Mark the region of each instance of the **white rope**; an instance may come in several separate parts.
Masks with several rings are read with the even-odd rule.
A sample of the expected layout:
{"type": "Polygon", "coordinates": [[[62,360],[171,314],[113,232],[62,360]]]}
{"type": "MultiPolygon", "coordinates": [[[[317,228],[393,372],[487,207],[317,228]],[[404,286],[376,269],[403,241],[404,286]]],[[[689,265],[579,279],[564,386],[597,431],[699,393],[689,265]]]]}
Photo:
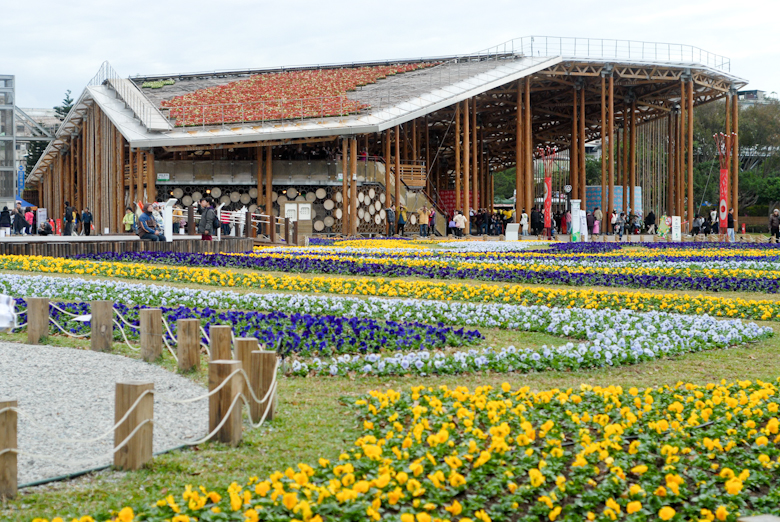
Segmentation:
{"type": "MultiPolygon", "coordinates": [[[[180,444],[193,446],[207,442],[209,440],[222,428],[229,418],[238,401],[242,399],[242,394],[238,394],[233,400],[228,410],[219,424],[216,428],[202,439],[192,442],[184,441],[180,439],[177,440],[180,444]]],[[[171,433],[164,429],[162,430],[168,434],[171,433]]]]}
{"type": "Polygon", "coordinates": [[[122,321],[124,323],[128,326],[136,330],[140,330],[140,327],[132,324],[133,323],[128,322],[124,316],[115,309],[114,310],[115,315],[119,317],[122,321]]]}
{"type": "Polygon", "coordinates": [[[170,336],[173,343],[177,345],[177,339],[175,335],[172,332],[166,319],[164,315],[163,314],[162,319],[162,320],[167,332],[170,336]]]}
{"type": "Polygon", "coordinates": [[[130,343],[121,324],[115,319],[113,319],[114,324],[119,328],[120,332],[121,332],[125,342],[130,349],[134,351],[140,351],[140,348],[137,348],[130,344],[130,343]]]}
{"type": "MultiPolygon", "coordinates": [[[[256,425],[253,423],[250,415],[249,423],[253,429],[257,429],[263,425],[269,412],[271,411],[271,405],[269,404],[265,409],[263,415],[256,425]]],[[[277,382],[275,379],[271,388],[269,388],[269,394],[273,392],[274,393],[276,392],[277,382]]],[[[245,404],[249,407],[249,403],[245,396],[242,393],[241,396],[245,404]]]]}
{"type": "Polygon", "coordinates": [[[165,335],[163,335],[162,338],[165,345],[168,350],[176,361],[178,362],[178,357],[169,344],[165,335]]]}
{"type": "Polygon", "coordinates": [[[200,328],[201,334],[202,332],[203,337],[205,337],[207,342],[210,343],[210,338],[207,334],[205,330],[201,324],[200,328]]]}
{"type": "Polygon", "coordinates": [[[139,396],[122,418],[109,429],[102,434],[94,438],[88,439],[77,439],[59,438],[49,429],[33,420],[32,416],[24,411],[13,407],[1,409],[0,413],[10,410],[15,412],[26,419],[33,425],[48,435],[54,435],[50,440],[55,442],[72,443],[80,443],[87,444],[96,442],[112,434],[120,425],[126,421],[129,416],[135,409],[143,398],[147,395],[154,394],[154,390],[144,390],[139,396]]]}
{"type": "Polygon", "coordinates": [[[61,308],[55,304],[54,303],[50,303],[50,307],[55,309],[67,315],[74,317],[79,317],[83,315],[84,314],[80,314],[72,313],[61,308]]]}
{"type": "Polygon", "coordinates": [[[60,330],[68,336],[70,337],[77,338],[85,338],[91,335],[91,331],[84,334],[74,334],[65,330],[62,326],[59,325],[54,318],[50,317],[49,319],[51,323],[55,324],[60,330]]]}
{"type": "Polygon", "coordinates": [[[175,399],[167,397],[160,395],[155,396],[162,401],[177,404],[184,404],[196,402],[207,398],[213,395],[227,385],[231,378],[244,370],[236,369],[225,378],[222,383],[221,383],[211,391],[204,395],[189,399],[175,399]]]}
{"type": "Polygon", "coordinates": [[[274,389],[276,385],[279,365],[279,361],[277,358],[276,363],[274,370],[274,377],[272,382],[266,394],[262,399],[258,399],[257,396],[252,388],[250,380],[246,372],[242,368],[240,371],[244,378],[253,400],[259,404],[263,404],[268,400],[272,393],[272,389],[274,389]]]}

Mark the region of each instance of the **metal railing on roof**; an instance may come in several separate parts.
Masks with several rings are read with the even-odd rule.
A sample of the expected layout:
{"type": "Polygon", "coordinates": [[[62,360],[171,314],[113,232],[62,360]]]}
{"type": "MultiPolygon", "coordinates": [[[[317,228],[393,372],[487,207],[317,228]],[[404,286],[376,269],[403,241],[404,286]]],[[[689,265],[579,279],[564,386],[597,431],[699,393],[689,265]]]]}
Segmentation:
{"type": "Polygon", "coordinates": [[[163,117],[155,106],[132,81],[122,78],[106,60],[101,66],[97,73],[88,84],[88,86],[98,86],[107,84],[117,92],[127,106],[147,129],[155,131],[169,130],[172,128],[167,120],[163,117]]]}

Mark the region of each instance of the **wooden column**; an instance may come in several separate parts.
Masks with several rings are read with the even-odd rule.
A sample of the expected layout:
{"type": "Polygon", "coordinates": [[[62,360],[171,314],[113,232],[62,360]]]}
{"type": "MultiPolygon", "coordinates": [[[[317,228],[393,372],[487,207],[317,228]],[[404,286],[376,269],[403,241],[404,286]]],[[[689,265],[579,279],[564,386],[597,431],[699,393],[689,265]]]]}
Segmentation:
{"type": "Polygon", "coordinates": [[[455,141],[454,145],[455,153],[455,171],[454,176],[455,184],[454,188],[455,194],[455,207],[453,210],[453,218],[454,216],[454,211],[458,210],[461,205],[461,189],[460,191],[461,182],[461,115],[460,104],[456,104],[455,117],[455,141]]]}
{"type": "Polygon", "coordinates": [[[58,193],[58,208],[59,212],[63,217],[62,227],[64,232],[65,223],[64,216],[65,188],[65,178],[63,174],[64,166],[62,152],[61,150],[57,152],[57,172],[56,170],[58,193]]]}
{"type": "Polygon", "coordinates": [[[412,161],[417,161],[419,158],[418,150],[417,127],[417,120],[412,120],[409,124],[412,128],[412,147],[411,145],[412,153],[412,161]]]}
{"type": "MultiPolygon", "coordinates": [[[[135,184],[134,175],[135,157],[134,159],[135,152],[129,148],[128,144],[128,196],[129,202],[128,206],[130,206],[134,214],[136,211],[137,207],[135,203],[135,184]]],[[[124,172],[124,165],[123,170],[124,172]]]]}
{"type": "Polygon", "coordinates": [[[350,197],[349,196],[349,183],[350,173],[348,157],[349,159],[349,146],[348,139],[344,137],[342,139],[342,229],[341,231],[343,235],[348,235],[350,232],[350,209],[348,209],[350,197]]]}
{"type": "Polygon", "coordinates": [[[688,126],[687,131],[688,135],[687,144],[687,156],[688,160],[687,171],[687,191],[688,203],[687,207],[688,211],[689,227],[691,231],[694,217],[694,181],[693,177],[694,147],[693,135],[694,129],[694,115],[693,106],[694,102],[693,95],[693,81],[692,79],[687,82],[688,112],[688,126]]]}
{"type": "Polygon", "coordinates": [[[228,360],[233,359],[232,346],[232,327],[227,325],[212,325],[209,329],[210,353],[210,361],[221,360],[228,360]]]}
{"type": "Polygon", "coordinates": [[[601,75],[601,81],[600,85],[601,89],[601,113],[600,126],[601,148],[601,198],[600,205],[603,216],[603,220],[600,224],[600,230],[602,234],[606,232],[604,225],[608,216],[607,209],[607,198],[606,165],[607,149],[605,128],[607,124],[606,119],[606,100],[605,77],[601,75]]]}
{"type": "Polygon", "coordinates": [[[667,205],[666,212],[668,216],[674,215],[674,176],[675,156],[674,151],[675,147],[674,138],[674,111],[667,114],[667,140],[668,144],[667,155],[667,205]]]}
{"type": "Polygon", "coordinates": [[[113,302],[106,300],[90,301],[91,320],[90,318],[91,333],[90,337],[91,343],[91,350],[95,351],[106,352],[110,351],[113,343],[113,302]]]}
{"type": "MultiPolygon", "coordinates": [[[[154,154],[152,149],[148,152],[143,152],[146,160],[147,180],[147,191],[150,201],[157,201],[156,172],[154,166],[154,154]]],[[[166,201],[168,197],[163,197],[162,202],[166,201]]]]}
{"type": "Polygon", "coordinates": [[[732,199],[731,207],[734,211],[733,217],[734,219],[735,232],[738,227],[738,221],[739,203],[738,199],[740,166],[739,155],[739,96],[736,90],[731,97],[732,127],[733,136],[732,141],[732,189],[731,193],[732,199]]]}
{"type": "Polygon", "coordinates": [[[83,210],[83,206],[79,206],[76,199],[75,186],[75,161],[74,163],[75,150],[73,136],[71,135],[69,139],[69,146],[68,153],[69,153],[67,174],[67,192],[69,200],[76,206],[79,211],[83,210]]]}
{"type": "Polygon", "coordinates": [[[209,391],[212,391],[221,385],[225,380],[230,379],[218,392],[209,397],[209,432],[213,431],[225,420],[221,427],[216,433],[213,440],[236,446],[240,443],[242,435],[242,406],[241,399],[237,397],[242,393],[243,389],[244,378],[240,373],[230,376],[235,371],[242,368],[242,361],[226,360],[219,360],[209,363],[209,391]]]}
{"type": "Polygon", "coordinates": [[[629,147],[629,170],[628,191],[630,198],[630,207],[635,214],[638,206],[635,198],[635,189],[636,183],[637,161],[636,159],[637,155],[637,133],[636,110],[636,101],[632,101],[631,106],[630,124],[631,128],[629,147]]]}
{"type": "Polygon", "coordinates": [[[516,222],[519,223],[524,204],[525,195],[524,182],[524,164],[523,155],[524,151],[523,140],[523,130],[524,126],[523,111],[523,84],[522,80],[518,80],[517,84],[516,129],[515,158],[516,156],[516,179],[515,177],[516,187],[515,193],[516,201],[516,222]]]}
{"type": "Polygon", "coordinates": [[[136,149],[135,153],[136,167],[136,196],[137,200],[142,201],[144,204],[148,202],[148,198],[145,197],[144,186],[144,182],[143,159],[142,154],[140,150],[136,149]]]}
{"type": "Polygon", "coordinates": [[[469,100],[463,100],[463,123],[464,125],[463,132],[463,214],[466,219],[465,234],[470,234],[470,217],[469,213],[470,201],[469,193],[470,194],[469,178],[470,172],[470,144],[469,107],[469,100]]]}
{"type": "Polygon", "coordinates": [[[525,163],[525,207],[530,216],[530,210],[533,205],[535,186],[535,182],[533,172],[533,142],[532,113],[530,93],[530,77],[526,77],[524,89],[524,106],[525,128],[523,133],[524,137],[525,147],[524,157],[525,163]]]}
{"type": "MultiPolygon", "coordinates": [[[[18,490],[18,458],[15,452],[18,448],[18,439],[17,435],[18,421],[18,416],[17,412],[8,410],[0,413],[0,499],[12,499],[16,497],[18,490]],[[7,449],[12,451],[5,452],[7,449]]],[[[18,401],[5,398],[0,398],[0,410],[11,408],[18,408],[18,401]]]]}
{"type": "Polygon", "coordinates": [[[197,319],[179,319],[177,322],[177,347],[178,369],[181,372],[186,372],[193,369],[197,370],[200,365],[200,342],[201,338],[200,327],[200,321],[197,319]]]}
{"type": "Polygon", "coordinates": [[[424,120],[424,125],[425,131],[424,135],[425,143],[425,163],[427,175],[425,180],[429,180],[431,171],[430,154],[429,128],[429,118],[426,113],[424,120]]]}
{"type": "Polygon", "coordinates": [[[629,164],[630,134],[634,131],[630,126],[631,122],[630,117],[628,114],[629,111],[628,104],[624,104],[623,117],[623,124],[622,155],[623,159],[622,166],[622,170],[620,178],[623,189],[623,206],[622,210],[626,212],[628,211],[630,194],[628,194],[629,164]]]}
{"type": "Polygon", "coordinates": [[[615,132],[614,109],[614,76],[610,74],[609,81],[609,159],[609,167],[608,202],[608,209],[604,210],[605,222],[609,223],[611,218],[611,213],[615,206],[614,194],[615,168],[615,132]]]}
{"type": "Polygon", "coordinates": [[[27,304],[27,344],[35,345],[38,344],[41,338],[48,336],[49,332],[50,319],[49,304],[49,298],[29,297],[24,297],[27,304]]]}
{"type": "Polygon", "coordinates": [[[475,96],[472,101],[471,113],[472,145],[472,152],[471,156],[472,160],[472,188],[471,206],[477,211],[480,206],[479,201],[479,169],[478,142],[477,117],[477,101],[475,96]]]}
{"type": "MultiPolygon", "coordinates": [[[[264,196],[263,181],[263,153],[264,149],[261,145],[256,148],[256,184],[257,196],[256,200],[257,210],[259,214],[263,213],[264,196]]],[[[262,225],[258,223],[258,234],[261,229],[262,225]]]]}
{"type": "Polygon", "coordinates": [[[676,197],[676,213],[681,216],[681,221],[685,221],[684,217],[683,198],[683,173],[684,160],[683,156],[684,152],[684,123],[686,115],[684,89],[684,85],[681,83],[681,98],[680,103],[681,107],[679,116],[676,123],[676,161],[677,159],[675,187],[676,197]]]}
{"type": "Polygon", "coordinates": [[[114,466],[123,470],[138,470],[147,462],[151,460],[153,455],[153,417],[154,397],[150,392],[143,396],[145,392],[154,390],[154,383],[130,381],[132,382],[117,382],[115,394],[115,423],[119,422],[136,402],[141,399],[124,421],[114,431],[114,448],[124,442],[128,437],[133,436],[114,455],[114,466]]]}
{"type": "MultiPolygon", "coordinates": [[[[391,151],[391,129],[386,129],[383,142],[384,149],[385,165],[385,195],[386,199],[384,207],[389,208],[391,204],[390,181],[391,151]]],[[[389,220],[385,219],[386,223],[385,235],[389,235],[390,229],[389,231],[390,224],[389,220]]]]}
{"type": "Polygon", "coordinates": [[[269,145],[265,147],[266,164],[266,168],[265,172],[266,176],[265,183],[265,212],[268,216],[269,224],[268,236],[271,242],[275,242],[276,230],[275,219],[273,213],[273,200],[272,196],[273,190],[273,167],[272,163],[273,159],[273,147],[269,145]]]}
{"type": "Polygon", "coordinates": [[[395,184],[394,191],[396,210],[396,223],[398,217],[400,214],[400,191],[401,187],[400,164],[400,131],[399,126],[394,127],[395,147],[395,178],[394,182],[395,184]]]}
{"type": "Polygon", "coordinates": [[[356,235],[359,223],[358,222],[358,209],[357,186],[357,155],[358,157],[357,141],[357,137],[352,137],[350,141],[350,205],[351,209],[350,216],[350,235],[356,235]]]}
{"type": "MultiPolygon", "coordinates": [[[[114,129],[115,163],[115,178],[114,180],[116,193],[115,198],[116,229],[118,233],[124,233],[124,228],[122,221],[125,212],[125,194],[124,171],[124,152],[123,139],[121,134],[116,128],[112,126],[114,129]]],[[[84,193],[80,185],[79,192],[84,193]]]]}
{"type": "Polygon", "coordinates": [[[578,134],[579,144],[579,150],[578,155],[580,164],[579,173],[579,179],[581,206],[583,210],[587,208],[586,181],[586,159],[585,152],[586,130],[586,122],[585,87],[583,83],[579,91],[580,105],[579,130],[578,134]]]}
{"type": "Polygon", "coordinates": [[[569,182],[572,187],[572,195],[573,199],[580,199],[579,178],[579,151],[578,134],[579,130],[578,113],[578,96],[576,87],[573,87],[572,116],[572,126],[570,147],[569,170],[569,182]]]}
{"type": "Polygon", "coordinates": [[[140,323],[140,342],[142,359],[147,362],[153,362],[161,356],[163,345],[163,333],[162,310],[154,308],[141,309],[139,313],[140,323]]]}

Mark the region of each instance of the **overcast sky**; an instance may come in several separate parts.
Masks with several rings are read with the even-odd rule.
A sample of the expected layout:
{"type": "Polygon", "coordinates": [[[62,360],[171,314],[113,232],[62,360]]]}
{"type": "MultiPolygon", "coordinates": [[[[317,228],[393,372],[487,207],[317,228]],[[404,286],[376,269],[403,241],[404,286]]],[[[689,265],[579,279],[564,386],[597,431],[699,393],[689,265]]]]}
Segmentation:
{"type": "Polygon", "coordinates": [[[0,74],[15,74],[17,79],[17,104],[22,107],[51,107],[60,103],[67,88],[77,97],[105,59],[123,76],[245,68],[452,55],[477,51],[523,35],[542,35],[635,40],[688,44],[731,58],[732,73],[749,80],[750,88],[780,92],[780,32],[777,28],[780,0],[754,0],[746,3],[729,0],[656,0],[528,1],[396,0],[372,1],[230,0],[38,1],[0,0],[0,74]]]}

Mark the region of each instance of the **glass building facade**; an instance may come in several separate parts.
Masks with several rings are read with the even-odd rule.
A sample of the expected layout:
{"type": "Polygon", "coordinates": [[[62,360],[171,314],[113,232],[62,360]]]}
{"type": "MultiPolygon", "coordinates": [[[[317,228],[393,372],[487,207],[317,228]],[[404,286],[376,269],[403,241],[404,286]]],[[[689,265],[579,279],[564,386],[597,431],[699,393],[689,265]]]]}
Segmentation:
{"type": "Polygon", "coordinates": [[[8,201],[12,203],[15,196],[15,189],[16,167],[15,163],[16,137],[16,128],[14,118],[14,111],[15,79],[13,75],[0,75],[0,201],[8,201]]]}

